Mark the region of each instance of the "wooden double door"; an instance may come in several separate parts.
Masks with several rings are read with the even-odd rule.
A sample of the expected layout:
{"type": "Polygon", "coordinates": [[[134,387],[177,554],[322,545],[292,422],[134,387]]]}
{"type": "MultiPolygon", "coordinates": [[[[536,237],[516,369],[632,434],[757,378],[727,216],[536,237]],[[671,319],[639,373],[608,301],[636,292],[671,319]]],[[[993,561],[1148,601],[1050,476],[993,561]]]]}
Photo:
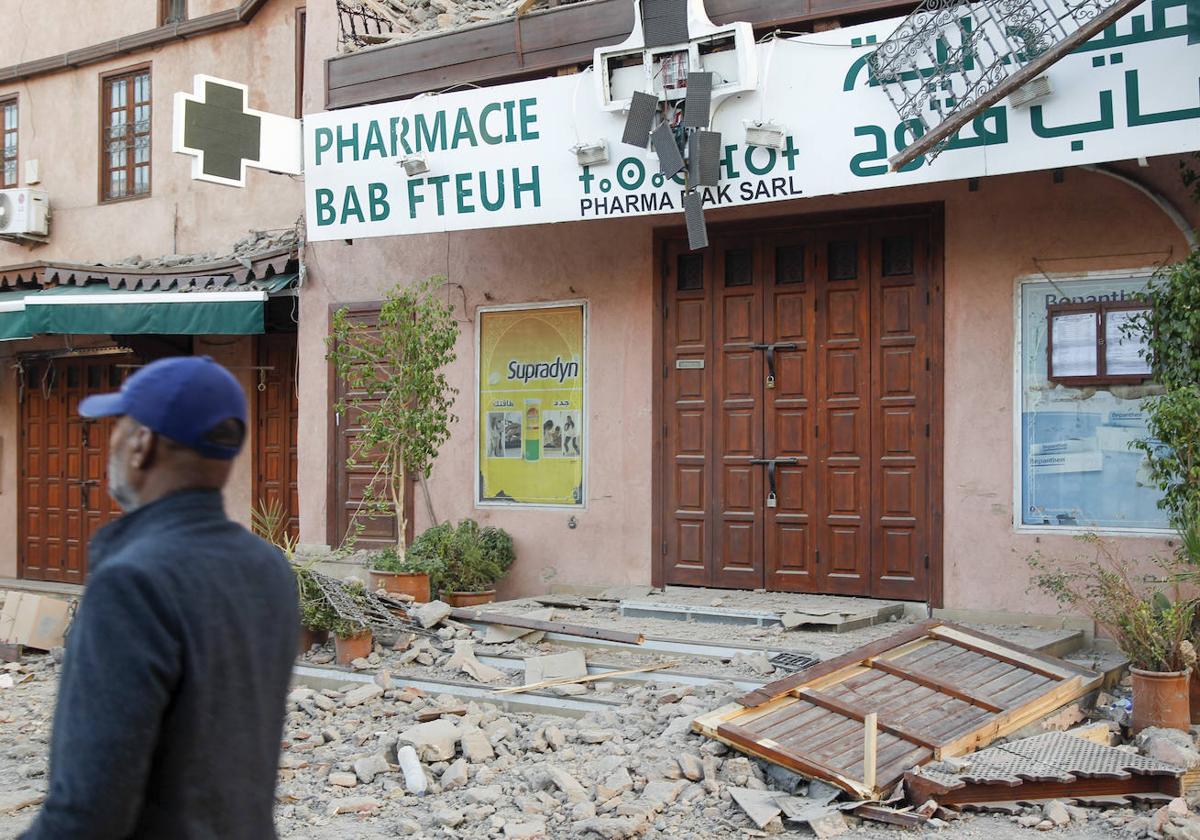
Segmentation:
{"type": "Polygon", "coordinates": [[[754,235],[715,236],[709,249],[691,254],[683,241],[664,245],[663,468],[661,480],[663,576],[665,583],[925,600],[928,596],[936,451],[934,421],[935,373],[940,370],[941,343],[934,316],[940,284],[931,281],[931,220],[921,217],[883,222],[815,226],[754,235]]]}

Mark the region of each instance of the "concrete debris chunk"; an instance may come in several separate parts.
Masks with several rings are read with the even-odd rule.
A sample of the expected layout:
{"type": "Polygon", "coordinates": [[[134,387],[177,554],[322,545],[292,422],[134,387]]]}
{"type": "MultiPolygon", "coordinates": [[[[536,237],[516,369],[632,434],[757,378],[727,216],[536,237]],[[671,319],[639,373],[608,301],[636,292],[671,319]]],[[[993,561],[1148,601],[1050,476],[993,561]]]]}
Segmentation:
{"type": "Polygon", "coordinates": [[[477,764],[491,760],[495,755],[494,748],[483,731],[476,727],[463,730],[460,737],[462,753],[470,763],[477,764]]]}
{"type": "Polygon", "coordinates": [[[377,684],[373,682],[358,687],[347,693],[343,699],[343,704],[347,707],[352,708],[379,697],[383,695],[384,689],[377,684]]]}
{"type": "Polygon", "coordinates": [[[391,769],[386,759],[381,755],[377,753],[356,760],[353,764],[354,773],[362,784],[369,784],[379,775],[386,773],[391,769]]]}
{"type": "MultiPolygon", "coordinates": [[[[544,632],[525,628],[496,624],[488,624],[482,641],[486,644],[506,644],[522,639],[529,643],[536,643],[544,637],[544,632]]],[[[554,608],[544,608],[522,614],[522,618],[544,621],[552,621],[554,617],[554,608]]]]}
{"type": "Polygon", "coordinates": [[[422,760],[433,762],[448,760],[454,758],[460,731],[455,724],[445,719],[438,720],[417,724],[401,732],[398,738],[398,743],[411,745],[422,760]]]}
{"type": "Polygon", "coordinates": [[[471,805],[478,805],[482,804],[491,805],[499,801],[503,793],[502,789],[500,785],[488,785],[486,786],[478,786],[468,789],[464,796],[467,803],[471,805]]]}
{"type": "Polygon", "coordinates": [[[374,812],[382,807],[382,802],[374,797],[364,796],[343,798],[332,802],[328,810],[331,816],[342,814],[361,814],[374,812]]]}
{"type": "Polygon", "coordinates": [[[587,791],[570,773],[560,766],[554,764],[544,763],[533,767],[529,775],[531,786],[537,790],[544,790],[550,787],[556,787],[565,794],[569,802],[574,803],[589,801],[590,797],[587,791]]]}
{"type": "Polygon", "coordinates": [[[525,659],[525,684],[528,685],[548,680],[577,678],[588,675],[586,660],[583,650],[574,649],[561,653],[529,658],[525,659]]]}
{"type": "Polygon", "coordinates": [[[414,611],[413,615],[421,626],[426,629],[432,628],[446,619],[452,614],[453,608],[449,605],[439,600],[435,600],[421,606],[414,611]]]}
{"type": "Polygon", "coordinates": [[[468,779],[468,766],[465,759],[460,758],[449,765],[443,773],[440,779],[443,791],[447,791],[452,790],[466,786],[468,779]]]}
{"type": "Polygon", "coordinates": [[[606,801],[629,791],[633,789],[633,780],[627,769],[622,767],[611,774],[597,785],[596,790],[597,800],[606,801]]]}
{"type": "Polygon", "coordinates": [[[358,778],[354,773],[348,772],[335,771],[329,774],[328,780],[331,785],[343,787],[355,787],[358,783],[358,778]]]}
{"type": "Polygon", "coordinates": [[[1148,757],[1185,769],[1191,769],[1200,765],[1200,754],[1189,733],[1167,728],[1148,727],[1138,734],[1133,741],[1140,753],[1148,757]]]}
{"type": "Polygon", "coordinates": [[[504,823],[504,837],[508,840],[534,840],[546,837],[546,822],[544,818],[536,818],[525,822],[517,823],[504,823]]]}
{"type": "Polygon", "coordinates": [[[728,789],[732,798],[760,830],[764,828],[782,815],[783,810],[778,801],[779,796],[778,792],[732,787],[728,789]]]}
{"type": "Polygon", "coordinates": [[[596,818],[583,820],[575,823],[574,827],[581,835],[594,834],[606,840],[626,840],[640,835],[646,831],[650,824],[646,819],[624,818],[617,818],[596,818]]]}
{"type": "Polygon", "coordinates": [[[448,668],[460,670],[480,682],[489,683],[499,682],[506,679],[506,675],[498,669],[479,662],[475,655],[473,642],[469,640],[459,640],[454,643],[454,652],[447,664],[448,668]]]}
{"type": "Polygon", "coordinates": [[[679,755],[677,759],[679,766],[684,777],[691,781],[698,782],[704,778],[704,771],[702,763],[699,757],[692,753],[688,752],[684,752],[679,755]]]}

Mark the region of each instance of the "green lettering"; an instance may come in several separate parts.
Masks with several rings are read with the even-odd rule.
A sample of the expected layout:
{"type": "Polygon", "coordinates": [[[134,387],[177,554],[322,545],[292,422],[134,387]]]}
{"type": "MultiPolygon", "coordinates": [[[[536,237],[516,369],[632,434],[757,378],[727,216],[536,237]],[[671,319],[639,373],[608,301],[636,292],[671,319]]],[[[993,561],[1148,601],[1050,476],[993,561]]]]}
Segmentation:
{"type": "Polygon", "coordinates": [[[515,131],[515,124],[514,115],[515,101],[509,100],[503,103],[506,115],[507,132],[505,136],[505,142],[515,142],[517,138],[515,131]]]}
{"type": "Polygon", "coordinates": [[[489,132],[487,125],[488,117],[493,113],[500,111],[502,107],[499,103],[490,103],[481,110],[479,122],[479,132],[485,143],[492,145],[496,145],[503,142],[503,137],[489,132]]]}
{"type": "Polygon", "coordinates": [[[734,154],[738,148],[737,145],[728,145],[724,147],[724,154],[720,163],[721,167],[725,170],[724,178],[732,180],[740,177],[740,174],[734,166],[734,154]]]}
{"type": "Polygon", "coordinates": [[[466,214],[475,212],[475,207],[471,204],[467,204],[465,201],[473,196],[473,192],[468,185],[472,176],[471,173],[460,173],[455,175],[455,183],[456,203],[458,214],[466,214]]]}
{"type": "Polygon", "coordinates": [[[332,148],[333,140],[333,132],[327,127],[320,127],[315,130],[315,141],[316,165],[320,165],[322,154],[332,148]]]}
{"type": "Polygon", "coordinates": [[[533,129],[533,127],[537,120],[536,114],[530,113],[529,109],[537,104],[536,98],[521,99],[519,103],[520,115],[521,138],[524,140],[533,140],[539,138],[539,132],[533,129]]]}
{"type": "Polygon", "coordinates": [[[446,175],[439,175],[426,178],[428,182],[436,187],[436,193],[437,215],[442,216],[445,212],[443,186],[450,181],[450,176],[446,175]]]}
{"type": "Polygon", "coordinates": [[[381,126],[378,121],[372,120],[368,125],[366,141],[363,151],[363,159],[369,161],[372,151],[376,151],[381,158],[387,158],[387,151],[383,139],[381,126]]]}
{"type": "MultiPolygon", "coordinates": [[[[319,188],[315,190],[315,200],[318,226],[327,226],[334,223],[336,215],[333,205],[333,191],[325,188],[319,188]]],[[[332,143],[332,132],[329,136],[332,143]]]]}
{"type": "Polygon", "coordinates": [[[344,159],[343,153],[348,147],[353,155],[352,160],[358,161],[358,123],[352,123],[352,132],[348,138],[343,136],[343,130],[344,126],[339,124],[336,129],[337,135],[337,162],[342,163],[344,159]]]}
{"type": "Polygon", "coordinates": [[[349,216],[355,216],[359,222],[365,222],[365,217],[363,213],[354,186],[348,186],[345,194],[340,223],[345,224],[349,216]]]}
{"type": "Polygon", "coordinates": [[[451,141],[451,148],[457,148],[461,140],[468,140],[472,147],[477,146],[478,144],[467,107],[459,107],[453,137],[451,141]]]}
{"type": "Polygon", "coordinates": [[[768,173],[774,167],[776,160],[776,153],[774,148],[765,148],[768,155],[766,165],[760,168],[754,164],[754,152],[761,147],[748,146],[745,151],[744,159],[746,167],[752,174],[761,175],[768,173]]]}
{"type": "Polygon", "coordinates": [[[408,202],[410,214],[410,219],[415,219],[417,214],[416,211],[416,205],[425,201],[424,196],[417,194],[416,190],[417,186],[423,183],[423,179],[417,178],[409,178],[407,182],[408,202]]]}
{"type": "Polygon", "coordinates": [[[427,151],[432,152],[446,149],[447,145],[445,112],[438,110],[433,118],[433,125],[428,124],[427,115],[419,113],[415,116],[414,122],[416,135],[416,151],[427,151]]]}
{"type": "Polygon", "coordinates": [[[386,220],[390,214],[390,206],[387,200],[388,189],[385,183],[374,182],[369,185],[369,197],[370,217],[371,221],[376,222],[386,220]]]}
{"type": "Polygon", "coordinates": [[[540,180],[539,167],[535,164],[531,169],[531,180],[525,183],[521,183],[518,168],[514,167],[512,171],[513,179],[514,202],[516,209],[522,209],[522,192],[531,192],[533,196],[533,204],[535,208],[541,206],[540,197],[540,180]]]}
{"type": "Polygon", "coordinates": [[[478,175],[480,183],[480,198],[486,210],[494,212],[502,208],[505,200],[505,179],[503,170],[498,170],[496,173],[498,197],[493,201],[489,199],[487,185],[487,174],[481,171],[478,175]]]}
{"type": "Polygon", "coordinates": [[[873,137],[875,142],[875,148],[870,151],[862,152],[851,158],[850,169],[853,174],[859,177],[866,177],[884,174],[888,172],[887,164],[871,166],[865,165],[877,161],[887,161],[887,140],[885,130],[878,126],[869,125],[856,127],[854,133],[856,137],[873,137]]]}

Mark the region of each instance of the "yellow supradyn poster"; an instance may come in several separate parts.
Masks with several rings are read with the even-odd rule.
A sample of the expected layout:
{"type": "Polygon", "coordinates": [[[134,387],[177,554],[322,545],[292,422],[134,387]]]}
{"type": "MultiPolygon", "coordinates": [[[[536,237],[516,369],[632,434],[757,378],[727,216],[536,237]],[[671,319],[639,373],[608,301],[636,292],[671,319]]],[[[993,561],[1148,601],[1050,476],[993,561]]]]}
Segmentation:
{"type": "Polygon", "coordinates": [[[585,436],[584,421],[584,306],[579,304],[538,308],[482,311],[479,317],[479,434],[480,502],[493,503],[578,506],[583,504],[585,436]]]}

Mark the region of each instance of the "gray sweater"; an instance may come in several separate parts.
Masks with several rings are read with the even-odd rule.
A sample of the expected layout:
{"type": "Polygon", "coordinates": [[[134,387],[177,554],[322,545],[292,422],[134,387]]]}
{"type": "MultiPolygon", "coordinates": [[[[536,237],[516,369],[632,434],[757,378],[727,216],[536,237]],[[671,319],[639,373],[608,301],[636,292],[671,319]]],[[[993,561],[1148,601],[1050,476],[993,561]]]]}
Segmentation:
{"type": "Polygon", "coordinates": [[[280,551],[226,518],[219,492],[186,490],[149,504],[101,529],[89,547],[90,577],[67,641],[52,735],[49,795],[26,840],[105,838],[254,838],[274,838],[273,804],[289,677],[296,651],[299,620],[294,576],[280,551]]]}

